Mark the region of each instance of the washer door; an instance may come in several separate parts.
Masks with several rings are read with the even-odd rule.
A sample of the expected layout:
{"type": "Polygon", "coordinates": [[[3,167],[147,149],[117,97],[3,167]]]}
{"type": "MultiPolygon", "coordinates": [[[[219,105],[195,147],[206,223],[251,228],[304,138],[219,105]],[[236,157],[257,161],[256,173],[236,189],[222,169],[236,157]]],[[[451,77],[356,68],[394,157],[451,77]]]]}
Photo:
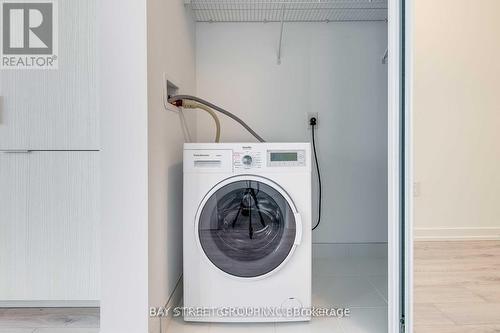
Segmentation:
{"type": "Polygon", "coordinates": [[[212,190],[202,204],[197,223],[198,235],[201,247],[208,258],[215,266],[230,275],[247,278],[257,277],[270,273],[286,261],[293,251],[301,232],[300,218],[288,196],[280,187],[265,178],[255,177],[241,177],[223,182],[212,190]]]}

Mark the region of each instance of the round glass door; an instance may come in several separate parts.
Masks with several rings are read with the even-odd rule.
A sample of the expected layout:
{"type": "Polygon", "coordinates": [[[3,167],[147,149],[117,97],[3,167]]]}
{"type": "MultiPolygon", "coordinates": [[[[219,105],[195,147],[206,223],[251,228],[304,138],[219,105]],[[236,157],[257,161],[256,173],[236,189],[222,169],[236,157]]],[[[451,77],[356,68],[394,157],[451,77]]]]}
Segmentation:
{"type": "Polygon", "coordinates": [[[286,199],[274,188],[262,182],[254,180],[240,180],[228,184],[215,191],[206,202],[201,211],[198,226],[198,234],[202,249],[213,264],[226,273],[240,277],[257,277],[270,272],[279,266],[288,256],[294,245],[296,230],[296,222],[293,212],[286,199]]]}

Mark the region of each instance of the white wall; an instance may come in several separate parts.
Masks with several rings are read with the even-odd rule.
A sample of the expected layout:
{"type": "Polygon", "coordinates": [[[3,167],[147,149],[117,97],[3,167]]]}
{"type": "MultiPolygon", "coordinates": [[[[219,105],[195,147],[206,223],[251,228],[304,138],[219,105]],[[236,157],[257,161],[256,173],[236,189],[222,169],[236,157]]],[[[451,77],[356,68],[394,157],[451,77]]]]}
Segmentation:
{"type": "MultiPolygon", "coordinates": [[[[181,88],[180,92],[195,93],[194,25],[189,13],[185,11],[182,1],[142,0],[106,0],[99,3],[99,44],[101,129],[102,143],[102,238],[103,250],[102,271],[101,332],[160,332],[160,320],[148,318],[148,306],[161,306],[167,303],[182,272],[182,150],[184,139],[177,114],[163,110],[162,99],[164,74],[181,88]]],[[[190,117],[190,127],[195,129],[194,117],[190,117]]]]}
{"type": "Polygon", "coordinates": [[[98,45],[101,129],[101,211],[102,263],[101,310],[100,333],[147,332],[148,326],[147,308],[148,303],[148,173],[147,128],[148,124],[147,113],[147,57],[146,0],[100,0],[98,4],[98,45]]]}
{"type": "MultiPolygon", "coordinates": [[[[323,217],[321,225],[314,234],[314,243],[329,243],[387,242],[387,66],[380,63],[387,45],[387,23],[354,22],[350,23],[302,23],[285,24],[281,65],[277,65],[276,59],[279,30],[279,24],[196,24],[196,70],[198,95],[224,107],[240,116],[268,141],[310,141],[310,133],[306,125],[306,112],[319,112],[318,150],[324,185],[323,217]]],[[[252,137],[230,120],[222,119],[222,141],[253,141],[252,137]]],[[[213,139],[213,126],[206,114],[198,117],[198,141],[209,141],[213,139]]]]}
{"type": "MultiPolygon", "coordinates": [[[[162,306],[166,304],[182,274],[182,153],[184,138],[177,113],[165,111],[162,104],[163,84],[163,74],[180,88],[180,92],[195,94],[195,48],[194,24],[189,11],[185,8],[182,1],[148,0],[147,4],[148,20],[148,126],[149,166],[148,171],[149,189],[149,306],[162,306]]],[[[150,319],[149,332],[159,332],[160,319],[150,319]]],[[[191,121],[190,125],[194,135],[195,124],[191,121]]],[[[190,121],[196,118],[190,116],[190,121]]]]}
{"type": "Polygon", "coordinates": [[[500,189],[500,152],[499,148],[500,136],[499,126],[500,122],[500,45],[499,41],[500,23],[498,17],[500,2],[496,0],[473,1],[469,0],[420,0],[415,2],[415,53],[414,112],[415,150],[415,178],[418,183],[419,194],[415,199],[415,234],[418,239],[500,238],[500,207],[498,200],[500,189]]]}

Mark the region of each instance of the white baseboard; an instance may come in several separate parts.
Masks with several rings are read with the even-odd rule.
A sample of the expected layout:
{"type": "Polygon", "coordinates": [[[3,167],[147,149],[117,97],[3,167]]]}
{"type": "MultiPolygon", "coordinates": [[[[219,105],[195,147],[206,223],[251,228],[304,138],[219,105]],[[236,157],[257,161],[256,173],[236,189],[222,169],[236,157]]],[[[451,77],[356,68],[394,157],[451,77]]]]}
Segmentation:
{"type": "Polygon", "coordinates": [[[388,254],[388,248],[387,243],[312,243],[313,258],[337,257],[360,258],[370,257],[371,258],[387,258],[388,254]]]}
{"type": "Polygon", "coordinates": [[[167,307],[174,307],[179,305],[183,295],[183,276],[181,275],[168,301],[167,302],[167,307]]]}
{"type": "Polygon", "coordinates": [[[101,303],[97,300],[2,300],[0,303],[0,308],[40,308],[71,307],[99,307],[101,303]]]}
{"type": "Polygon", "coordinates": [[[167,328],[171,321],[173,316],[173,312],[172,309],[177,306],[179,306],[182,299],[183,293],[183,276],[181,275],[170,297],[166,303],[165,307],[170,310],[167,316],[160,318],[160,325],[159,329],[160,333],[164,333],[167,332],[167,328]]]}
{"type": "Polygon", "coordinates": [[[415,228],[414,233],[414,239],[417,241],[450,241],[457,240],[455,241],[464,240],[500,240],[500,228],[492,227],[469,228],[467,227],[461,227],[457,228],[415,228]]]}

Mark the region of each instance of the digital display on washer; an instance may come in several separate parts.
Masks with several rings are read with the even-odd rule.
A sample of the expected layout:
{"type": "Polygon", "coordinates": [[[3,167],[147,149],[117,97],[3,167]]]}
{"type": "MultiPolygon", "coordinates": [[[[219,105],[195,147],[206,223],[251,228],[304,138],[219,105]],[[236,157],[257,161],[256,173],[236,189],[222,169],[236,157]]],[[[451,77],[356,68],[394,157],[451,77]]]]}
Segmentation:
{"type": "Polygon", "coordinates": [[[298,159],[297,152],[271,152],[270,154],[270,158],[271,162],[282,162],[297,161],[298,159]]]}

